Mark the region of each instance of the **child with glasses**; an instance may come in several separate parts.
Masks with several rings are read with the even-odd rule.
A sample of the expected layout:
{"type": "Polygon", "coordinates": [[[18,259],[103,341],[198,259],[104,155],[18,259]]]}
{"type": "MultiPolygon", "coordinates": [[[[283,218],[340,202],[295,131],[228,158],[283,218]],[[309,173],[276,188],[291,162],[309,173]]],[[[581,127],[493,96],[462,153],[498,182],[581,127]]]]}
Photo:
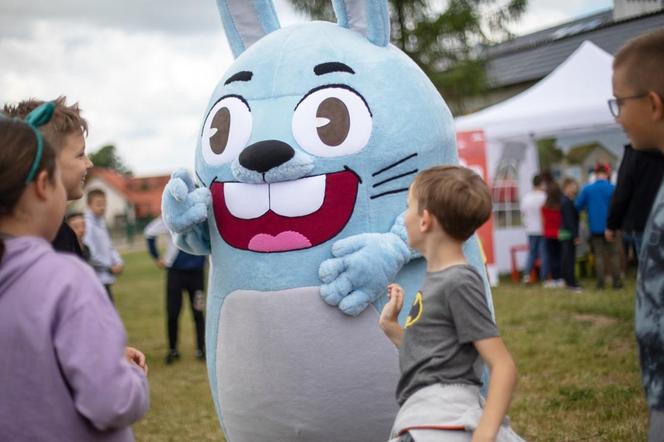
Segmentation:
{"type": "Polygon", "coordinates": [[[140,419],[148,409],[147,366],[141,367],[125,349],[126,335],[120,319],[92,271],[83,261],[72,255],[55,252],[50,243],[58,232],[64,215],[67,193],[63,181],[57,152],[36,127],[47,124],[55,106],[48,102],[32,111],[24,121],[0,117],[0,347],[3,353],[0,368],[0,440],[134,441],[130,425],[140,419]]]}
{"type": "MultiPolygon", "coordinates": [[[[643,382],[650,411],[649,441],[661,440],[664,429],[664,343],[664,192],[661,186],[648,220],[644,234],[638,272],[635,322],[636,334],[639,350],[643,382]]],[[[664,153],[664,62],[664,28],[640,36],[628,42],[616,55],[613,65],[613,89],[614,99],[610,101],[611,111],[628,136],[634,148],[638,150],[655,147],[664,153]]]]}

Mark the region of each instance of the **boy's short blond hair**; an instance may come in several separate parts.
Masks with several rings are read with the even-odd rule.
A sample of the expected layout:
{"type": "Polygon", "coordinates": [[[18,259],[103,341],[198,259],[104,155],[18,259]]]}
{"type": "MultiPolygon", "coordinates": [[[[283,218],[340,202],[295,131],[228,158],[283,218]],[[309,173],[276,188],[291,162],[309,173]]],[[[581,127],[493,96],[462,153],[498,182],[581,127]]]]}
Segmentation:
{"type": "Polygon", "coordinates": [[[639,90],[640,93],[654,92],[664,98],[664,28],[643,34],[630,40],[619,50],[614,59],[613,66],[614,70],[619,68],[624,69],[626,81],[633,87],[639,90]]]}
{"type": "Polygon", "coordinates": [[[492,201],[490,191],[481,177],[468,168],[457,166],[448,165],[432,167],[421,172],[415,177],[411,188],[412,194],[418,205],[418,214],[426,209],[434,216],[446,234],[457,240],[465,241],[482,225],[490,218],[492,211],[492,201]]]}
{"type": "MultiPolygon", "coordinates": [[[[80,114],[81,111],[77,103],[67,105],[65,96],[60,96],[52,101],[55,105],[55,110],[52,118],[46,125],[39,127],[44,136],[55,149],[59,151],[64,147],[65,137],[72,133],[76,133],[79,131],[86,135],[88,130],[87,121],[80,114]]],[[[40,105],[45,101],[32,98],[22,101],[14,105],[4,104],[3,113],[10,117],[24,119],[29,113],[40,105]]]]}

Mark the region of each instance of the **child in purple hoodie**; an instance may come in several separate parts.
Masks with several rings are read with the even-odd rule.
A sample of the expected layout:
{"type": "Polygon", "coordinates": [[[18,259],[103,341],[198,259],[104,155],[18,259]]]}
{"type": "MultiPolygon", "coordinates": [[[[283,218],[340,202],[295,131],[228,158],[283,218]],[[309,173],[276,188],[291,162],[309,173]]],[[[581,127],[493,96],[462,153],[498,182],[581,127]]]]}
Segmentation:
{"type": "Polygon", "coordinates": [[[0,349],[0,440],[133,441],[130,426],[144,415],[148,408],[148,387],[144,362],[125,355],[126,335],[119,317],[91,269],[74,256],[54,252],[50,244],[57,232],[64,214],[66,197],[53,149],[42,137],[37,127],[47,122],[52,112],[52,105],[48,103],[34,110],[24,121],[0,117],[0,349]]]}

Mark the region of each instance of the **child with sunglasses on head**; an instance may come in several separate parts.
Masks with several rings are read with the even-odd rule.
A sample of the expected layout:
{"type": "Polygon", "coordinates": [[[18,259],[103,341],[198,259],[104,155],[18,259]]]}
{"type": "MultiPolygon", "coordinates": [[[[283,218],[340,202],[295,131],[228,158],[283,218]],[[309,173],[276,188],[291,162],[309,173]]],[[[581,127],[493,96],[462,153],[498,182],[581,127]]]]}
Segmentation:
{"type": "Polygon", "coordinates": [[[50,243],[58,232],[65,211],[66,191],[61,179],[56,153],[37,128],[49,121],[54,105],[48,103],[36,108],[24,121],[0,117],[0,347],[3,351],[0,367],[0,440],[133,441],[130,425],[140,419],[148,408],[147,366],[142,367],[125,353],[126,335],[119,317],[91,269],[75,256],[55,252],[50,243]]]}
{"type": "MultiPolygon", "coordinates": [[[[644,230],[638,270],[635,317],[636,336],[639,349],[643,384],[645,388],[650,414],[649,441],[661,441],[664,434],[664,232],[664,186],[660,186],[644,230]]],[[[614,57],[612,82],[614,99],[609,100],[609,105],[617,123],[621,125],[637,151],[655,147],[664,154],[664,30],[660,29],[632,39],[614,57]]]]}

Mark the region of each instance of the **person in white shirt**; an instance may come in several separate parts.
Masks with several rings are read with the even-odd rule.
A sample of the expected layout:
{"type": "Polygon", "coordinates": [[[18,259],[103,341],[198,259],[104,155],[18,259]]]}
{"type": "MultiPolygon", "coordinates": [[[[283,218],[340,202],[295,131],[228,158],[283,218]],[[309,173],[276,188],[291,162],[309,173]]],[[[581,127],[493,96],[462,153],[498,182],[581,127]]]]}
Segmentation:
{"type": "Polygon", "coordinates": [[[88,209],[85,214],[86,230],[84,238],[84,242],[89,249],[90,254],[89,263],[94,269],[100,281],[105,288],[111,301],[113,302],[113,298],[111,290],[111,285],[116,281],[116,276],[122,273],[124,264],[118,252],[113,247],[108,229],[104,220],[104,216],[106,211],[106,195],[101,189],[93,189],[88,193],[87,198],[88,209]]]}
{"type": "Polygon", "coordinates": [[[525,194],[521,202],[521,210],[522,222],[526,230],[528,237],[528,243],[529,249],[527,262],[524,272],[523,283],[530,283],[530,275],[537,258],[540,257],[540,266],[539,271],[540,281],[544,281],[546,277],[548,265],[547,260],[546,246],[543,234],[542,215],[542,208],[546,200],[545,183],[541,175],[535,175],[532,180],[533,186],[533,190],[525,194]]]}

